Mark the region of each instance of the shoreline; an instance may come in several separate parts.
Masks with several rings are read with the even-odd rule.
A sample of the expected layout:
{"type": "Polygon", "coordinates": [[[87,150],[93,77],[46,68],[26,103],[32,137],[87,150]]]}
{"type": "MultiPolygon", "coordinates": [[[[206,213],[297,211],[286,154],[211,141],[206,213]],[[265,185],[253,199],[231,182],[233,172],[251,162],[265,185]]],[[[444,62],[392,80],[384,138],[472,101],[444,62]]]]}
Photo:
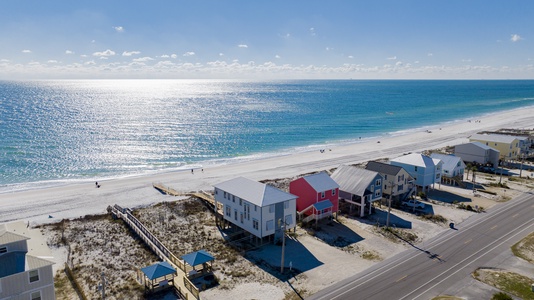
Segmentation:
{"type": "Polygon", "coordinates": [[[127,174],[107,174],[101,177],[81,178],[67,179],[69,178],[57,179],[52,179],[15,183],[10,183],[0,187],[0,195],[35,190],[40,190],[52,188],[62,187],[75,184],[86,184],[98,181],[125,180],[140,177],[149,177],[161,175],[169,173],[184,172],[194,169],[198,169],[218,167],[234,164],[248,163],[260,160],[276,158],[281,158],[285,156],[297,155],[320,150],[348,146],[354,146],[359,144],[373,141],[382,140],[414,134],[418,132],[425,132],[462,124],[474,119],[483,119],[498,115],[510,113],[517,111],[532,110],[534,106],[525,106],[527,107],[517,108],[500,112],[487,113],[477,116],[453,120],[431,125],[426,125],[417,127],[382,133],[378,135],[362,137],[358,140],[356,137],[331,141],[325,141],[322,144],[316,143],[303,146],[297,146],[264,152],[253,153],[241,156],[218,158],[202,161],[193,162],[176,167],[171,167],[154,170],[145,170],[144,172],[127,174]]]}
{"type": "Polygon", "coordinates": [[[149,205],[158,202],[176,200],[177,198],[160,194],[152,187],[152,183],[160,183],[182,192],[186,192],[212,189],[213,185],[233,177],[242,176],[255,180],[288,178],[311,172],[334,168],[342,164],[354,164],[382,158],[393,158],[409,152],[418,152],[468,142],[468,136],[479,131],[506,128],[534,128],[534,106],[476,117],[481,122],[454,121],[447,124],[439,124],[422,128],[399,135],[385,135],[351,143],[320,146],[316,149],[292,154],[281,153],[277,155],[249,160],[235,161],[226,164],[204,165],[204,171],[196,170],[193,175],[188,169],[180,171],[161,170],[153,174],[136,175],[106,180],[98,180],[102,188],[95,188],[94,181],[86,181],[78,183],[69,183],[57,186],[0,193],[0,222],[22,220],[37,224],[54,222],[66,218],[76,218],[84,215],[105,213],[107,205],[117,204],[127,207],[136,207],[149,205]],[[318,151],[321,147],[327,150],[323,152],[318,151]]]}

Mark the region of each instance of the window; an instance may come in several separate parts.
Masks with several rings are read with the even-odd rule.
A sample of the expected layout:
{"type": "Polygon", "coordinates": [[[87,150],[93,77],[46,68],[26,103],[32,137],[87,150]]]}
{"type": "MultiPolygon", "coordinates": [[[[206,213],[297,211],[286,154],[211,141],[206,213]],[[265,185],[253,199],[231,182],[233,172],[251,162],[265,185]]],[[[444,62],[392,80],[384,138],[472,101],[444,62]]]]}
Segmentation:
{"type": "Polygon", "coordinates": [[[254,211],[257,211],[257,207],[258,206],[254,205],[254,211]]]}
{"type": "Polygon", "coordinates": [[[269,206],[269,213],[273,213],[274,211],[274,204],[273,204],[269,206]]]}
{"type": "Polygon", "coordinates": [[[227,192],[224,191],[223,197],[226,199],[227,197],[227,192]]]}
{"type": "Polygon", "coordinates": [[[385,174],[384,176],[384,180],[387,180],[387,176],[389,175],[385,174]]]}
{"type": "Polygon", "coordinates": [[[244,217],[243,213],[240,213],[240,222],[243,223],[244,223],[244,217]]]}
{"type": "Polygon", "coordinates": [[[258,220],[254,219],[253,220],[253,228],[257,230],[259,229],[259,224],[258,220]]]}
{"type": "Polygon", "coordinates": [[[226,216],[231,217],[231,207],[227,205],[226,208],[226,216]]]}
{"type": "Polygon", "coordinates": [[[232,200],[235,204],[235,197],[236,196],[232,195],[232,200]]]}
{"type": "Polygon", "coordinates": [[[374,191],[374,185],[371,185],[370,188],[371,191],[374,191]]]}
{"type": "Polygon", "coordinates": [[[378,188],[375,192],[375,197],[380,197],[381,194],[379,189],[378,188]]]}
{"type": "Polygon", "coordinates": [[[336,189],[332,189],[332,196],[335,196],[336,194],[336,189]]]}
{"type": "Polygon", "coordinates": [[[266,222],[266,231],[273,230],[274,228],[274,220],[270,220],[266,222]]]}
{"type": "Polygon", "coordinates": [[[219,190],[215,189],[215,193],[217,196],[218,192],[218,191],[219,190]]]}
{"type": "Polygon", "coordinates": [[[242,204],[242,200],[243,199],[239,198],[239,205],[242,206],[243,202],[242,204]]]}
{"type": "Polygon", "coordinates": [[[292,214],[288,214],[290,215],[286,215],[285,218],[285,225],[287,226],[292,224],[292,214]]]}
{"type": "Polygon", "coordinates": [[[31,300],[41,300],[41,296],[40,291],[35,291],[37,292],[32,292],[31,295],[31,300]]]}
{"type": "Polygon", "coordinates": [[[325,192],[321,192],[321,198],[325,198],[325,192]]]}
{"type": "Polygon", "coordinates": [[[440,174],[436,174],[436,179],[439,179],[440,178],[440,174]]]}
{"type": "Polygon", "coordinates": [[[384,185],[384,189],[387,189],[388,188],[387,185],[388,184],[384,185]]]}
{"type": "Polygon", "coordinates": [[[398,179],[397,181],[400,182],[401,180],[401,176],[399,174],[398,179]]]}
{"type": "Polygon", "coordinates": [[[238,213],[236,209],[234,209],[234,218],[236,222],[238,218],[238,213]]]}
{"type": "Polygon", "coordinates": [[[381,186],[381,179],[377,179],[375,182],[376,187],[377,186],[381,186]]]}
{"type": "Polygon", "coordinates": [[[6,253],[7,251],[7,246],[3,246],[5,247],[0,247],[0,254],[6,253]]]}
{"type": "Polygon", "coordinates": [[[39,280],[39,275],[38,270],[31,270],[29,273],[29,279],[30,283],[35,282],[39,280]]]}
{"type": "Polygon", "coordinates": [[[415,171],[419,171],[418,170],[417,166],[413,167],[415,168],[415,171]]]}

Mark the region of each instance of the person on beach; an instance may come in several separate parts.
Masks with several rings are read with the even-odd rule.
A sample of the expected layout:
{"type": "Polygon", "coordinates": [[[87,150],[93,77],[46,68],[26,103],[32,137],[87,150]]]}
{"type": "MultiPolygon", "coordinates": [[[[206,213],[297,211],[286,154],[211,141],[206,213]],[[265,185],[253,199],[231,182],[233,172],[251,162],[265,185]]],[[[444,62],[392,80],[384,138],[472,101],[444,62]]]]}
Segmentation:
{"type": "Polygon", "coordinates": [[[191,173],[193,174],[194,173],[194,169],[191,169],[191,173]]]}

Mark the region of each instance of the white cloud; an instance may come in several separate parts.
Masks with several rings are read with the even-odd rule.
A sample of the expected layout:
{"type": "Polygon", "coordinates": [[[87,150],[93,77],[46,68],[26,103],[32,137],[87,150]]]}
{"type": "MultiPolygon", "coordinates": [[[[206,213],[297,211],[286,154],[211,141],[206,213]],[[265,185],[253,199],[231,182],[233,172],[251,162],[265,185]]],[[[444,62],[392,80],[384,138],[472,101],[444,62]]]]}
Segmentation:
{"type": "Polygon", "coordinates": [[[329,51],[334,49],[330,47],[326,47],[326,51],[329,51]]]}
{"type": "Polygon", "coordinates": [[[90,60],[92,61],[85,62],[84,64],[87,65],[96,65],[96,64],[94,60],[90,60]]]}
{"type": "Polygon", "coordinates": [[[6,59],[1,59],[0,62],[10,62],[10,60],[6,59]]]}
{"type": "Polygon", "coordinates": [[[27,49],[25,49],[21,51],[23,52],[21,53],[32,53],[32,51],[27,49]]]}
{"type": "Polygon", "coordinates": [[[56,60],[48,60],[47,63],[58,63],[58,61],[56,60]]]}
{"type": "Polygon", "coordinates": [[[223,53],[219,53],[219,56],[224,56],[224,54],[223,53]]]}
{"type": "Polygon", "coordinates": [[[124,51],[122,54],[122,56],[128,56],[137,55],[141,53],[140,51],[133,51],[127,52],[129,51],[124,51]]]}
{"type": "Polygon", "coordinates": [[[135,59],[131,60],[134,62],[145,62],[154,60],[153,58],[149,57],[144,57],[135,59]]]}
{"type": "Polygon", "coordinates": [[[80,57],[85,58],[89,56],[85,54],[81,54],[83,55],[80,55],[80,57]]]}
{"type": "Polygon", "coordinates": [[[190,56],[194,56],[195,54],[195,52],[190,51],[183,54],[184,57],[190,56]]]}
{"type": "Polygon", "coordinates": [[[352,59],[355,58],[351,55],[348,56],[349,59],[352,59]]]}
{"type": "Polygon", "coordinates": [[[106,50],[102,52],[97,52],[93,53],[93,56],[106,57],[110,56],[114,56],[115,54],[115,52],[109,49],[106,50]]]}
{"type": "Polygon", "coordinates": [[[433,53],[428,53],[427,55],[428,57],[432,57],[433,55],[433,53]]]}
{"type": "Polygon", "coordinates": [[[512,34],[510,40],[513,42],[517,42],[523,39],[520,35],[516,34],[512,34]]]}
{"type": "Polygon", "coordinates": [[[462,62],[470,62],[473,60],[469,59],[462,59],[462,62]]]}
{"type": "Polygon", "coordinates": [[[316,35],[315,30],[313,27],[309,29],[310,34],[313,36],[315,36],[316,35]]]}
{"type": "Polygon", "coordinates": [[[388,57],[387,60],[397,60],[397,57],[395,56],[391,57],[388,57]]]}
{"type": "Polygon", "coordinates": [[[177,57],[177,55],[175,54],[171,54],[171,58],[176,59],[177,57]]]}
{"type": "Polygon", "coordinates": [[[248,45],[244,44],[239,44],[238,47],[241,48],[248,48],[248,45]]]}
{"type": "Polygon", "coordinates": [[[170,56],[166,54],[159,56],[162,58],[169,58],[170,56]]]}
{"type": "Polygon", "coordinates": [[[112,27],[114,28],[116,32],[120,33],[124,32],[124,28],[121,26],[115,26],[117,27],[112,27]]]}
{"type": "Polygon", "coordinates": [[[275,55],[275,58],[278,59],[281,57],[279,55],[275,55]]]}
{"type": "Polygon", "coordinates": [[[92,44],[96,43],[96,40],[92,40],[91,43],[94,43],[92,44]]]}
{"type": "Polygon", "coordinates": [[[66,49],[65,54],[70,55],[70,54],[74,54],[74,52],[70,50],[67,50],[66,49]]]}

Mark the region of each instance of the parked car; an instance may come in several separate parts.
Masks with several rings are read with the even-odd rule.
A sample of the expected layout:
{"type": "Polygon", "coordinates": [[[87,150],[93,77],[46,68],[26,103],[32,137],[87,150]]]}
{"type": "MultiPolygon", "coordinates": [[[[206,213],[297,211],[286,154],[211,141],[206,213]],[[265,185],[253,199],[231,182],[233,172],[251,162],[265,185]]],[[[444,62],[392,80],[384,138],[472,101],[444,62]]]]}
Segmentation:
{"type": "Polygon", "coordinates": [[[404,201],[402,202],[402,206],[408,207],[412,207],[423,209],[425,206],[425,204],[419,201],[411,199],[412,200],[404,201]]]}

